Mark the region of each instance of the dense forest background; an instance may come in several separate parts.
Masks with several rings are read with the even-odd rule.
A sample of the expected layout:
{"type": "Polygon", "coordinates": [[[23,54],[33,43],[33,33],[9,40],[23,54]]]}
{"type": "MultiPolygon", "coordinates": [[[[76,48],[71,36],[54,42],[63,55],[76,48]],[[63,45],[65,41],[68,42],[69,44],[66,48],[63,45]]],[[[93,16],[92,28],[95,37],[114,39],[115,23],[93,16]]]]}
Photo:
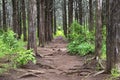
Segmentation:
{"type": "Polygon", "coordinates": [[[78,55],[83,56],[92,55],[92,57],[88,63],[93,61],[94,59],[95,63],[93,64],[98,64],[97,67],[99,64],[100,69],[104,70],[104,73],[112,73],[112,71],[116,73],[120,70],[119,59],[120,53],[119,55],[120,49],[120,24],[120,7],[119,5],[120,1],[118,0],[1,0],[0,3],[0,30],[1,28],[0,35],[0,55],[2,60],[6,58],[11,61],[10,62],[11,66],[20,66],[25,64],[30,60],[32,60],[35,64],[36,60],[35,57],[39,56],[40,58],[41,56],[37,51],[38,46],[43,47],[44,47],[48,44],[56,37],[61,36],[66,39],[68,40],[68,44],[67,48],[69,53],[72,55],[78,55]],[[27,50],[24,48],[26,46],[27,50]]]}

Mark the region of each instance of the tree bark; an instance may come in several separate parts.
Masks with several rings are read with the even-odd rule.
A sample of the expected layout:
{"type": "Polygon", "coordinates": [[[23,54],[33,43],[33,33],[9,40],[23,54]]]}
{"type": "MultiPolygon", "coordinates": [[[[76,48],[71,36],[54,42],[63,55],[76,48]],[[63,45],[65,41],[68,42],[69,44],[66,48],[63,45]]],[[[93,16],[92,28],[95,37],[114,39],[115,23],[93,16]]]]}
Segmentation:
{"type": "Polygon", "coordinates": [[[23,33],[24,41],[27,41],[27,34],[26,21],[26,15],[25,4],[25,0],[23,0],[21,1],[22,7],[22,22],[23,26],[22,24],[23,28],[23,33]]]}
{"type": "Polygon", "coordinates": [[[2,18],[1,20],[2,16],[1,14],[2,14],[0,9],[0,29],[2,29],[2,18]]]}
{"type": "Polygon", "coordinates": [[[36,56],[37,54],[38,56],[37,52],[37,48],[36,35],[36,28],[34,24],[35,24],[36,19],[35,14],[36,16],[36,0],[29,0],[28,5],[28,21],[29,19],[28,23],[28,27],[29,25],[28,30],[28,49],[33,49],[33,50],[36,56]]]}
{"type": "Polygon", "coordinates": [[[97,0],[97,4],[96,17],[96,25],[95,38],[95,56],[96,60],[98,56],[99,59],[102,52],[101,50],[102,48],[102,15],[101,17],[102,11],[102,0],[97,0]]]}
{"type": "Polygon", "coordinates": [[[4,0],[2,0],[2,4],[3,14],[3,30],[6,31],[7,31],[6,18],[6,1],[4,0]]]}
{"type": "MultiPolygon", "coordinates": [[[[70,27],[73,21],[73,0],[68,0],[68,26],[70,27]]],[[[68,33],[70,32],[69,30],[68,33]]]]}
{"type": "Polygon", "coordinates": [[[107,2],[107,50],[106,54],[107,52],[107,56],[106,71],[107,73],[111,73],[111,70],[116,67],[117,67],[118,70],[120,70],[120,66],[118,66],[120,59],[119,60],[120,54],[120,24],[119,26],[120,22],[120,14],[119,16],[120,12],[120,4],[119,6],[120,1],[118,0],[107,0],[106,4],[107,2]]]}
{"type": "Polygon", "coordinates": [[[13,12],[13,31],[16,33],[18,33],[18,11],[16,10],[18,10],[17,6],[18,6],[17,2],[18,4],[18,0],[12,0],[13,12]]]}
{"type": "Polygon", "coordinates": [[[89,29],[91,32],[94,28],[94,24],[93,15],[93,7],[92,0],[89,0],[89,29]]]}
{"type": "Polygon", "coordinates": [[[22,18],[21,14],[22,12],[22,8],[21,10],[22,5],[21,2],[22,4],[21,0],[18,1],[18,6],[17,6],[18,8],[17,12],[18,10],[18,39],[20,39],[22,34],[22,18]]]}
{"type": "Polygon", "coordinates": [[[82,0],[79,0],[78,4],[79,2],[79,22],[81,26],[82,24],[82,0]]]}
{"type": "Polygon", "coordinates": [[[39,39],[40,36],[40,0],[36,0],[37,2],[37,35],[39,39]]]}
{"type": "Polygon", "coordinates": [[[43,4],[45,4],[45,0],[40,0],[40,13],[39,20],[40,18],[39,27],[40,31],[39,29],[40,33],[39,31],[40,35],[39,33],[39,46],[42,45],[40,46],[44,47],[45,41],[45,33],[44,35],[45,31],[45,8],[44,10],[45,5],[43,4]]]}
{"type": "Polygon", "coordinates": [[[55,4],[55,0],[54,1],[54,16],[53,14],[54,18],[54,35],[56,35],[57,26],[56,21],[56,9],[55,4]]]}
{"type": "Polygon", "coordinates": [[[67,15],[66,4],[66,0],[63,0],[63,26],[64,34],[67,38],[67,15]]]}

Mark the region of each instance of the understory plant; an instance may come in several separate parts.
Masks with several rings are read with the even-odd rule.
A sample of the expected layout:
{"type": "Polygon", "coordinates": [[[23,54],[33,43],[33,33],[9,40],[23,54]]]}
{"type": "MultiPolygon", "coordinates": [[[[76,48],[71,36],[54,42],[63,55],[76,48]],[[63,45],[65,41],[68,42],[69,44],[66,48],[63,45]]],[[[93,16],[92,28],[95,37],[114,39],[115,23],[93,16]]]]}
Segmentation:
{"type": "Polygon", "coordinates": [[[36,61],[34,55],[33,57],[33,52],[34,51],[30,50],[25,49],[25,44],[22,40],[18,40],[16,37],[17,35],[11,30],[7,30],[9,31],[5,32],[1,30],[0,31],[0,66],[8,66],[10,69],[10,67],[13,68],[21,66],[26,64],[30,61],[34,62],[35,63],[36,61]]]}
{"type": "Polygon", "coordinates": [[[54,38],[58,37],[62,36],[61,37],[65,38],[64,31],[60,28],[62,27],[58,27],[56,33],[57,34],[53,34],[54,38]]]}
{"type": "Polygon", "coordinates": [[[94,42],[94,30],[93,32],[89,32],[89,30],[85,30],[83,26],[82,26],[76,21],[74,21],[71,26],[69,30],[70,32],[70,34],[68,36],[69,41],[68,48],[68,52],[69,50],[70,54],[79,55],[83,56],[89,54],[90,53],[94,53],[94,47],[95,49],[94,42]]]}

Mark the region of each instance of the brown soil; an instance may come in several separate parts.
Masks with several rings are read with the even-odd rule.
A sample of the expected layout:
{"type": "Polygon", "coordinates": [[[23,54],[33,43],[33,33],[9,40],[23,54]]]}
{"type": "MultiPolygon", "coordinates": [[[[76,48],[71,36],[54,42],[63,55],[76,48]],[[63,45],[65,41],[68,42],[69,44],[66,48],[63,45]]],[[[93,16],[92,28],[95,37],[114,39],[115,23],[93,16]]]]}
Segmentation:
{"type": "Polygon", "coordinates": [[[69,55],[66,48],[67,44],[67,41],[62,38],[63,37],[59,37],[55,39],[45,47],[44,48],[38,47],[38,53],[43,57],[41,58],[37,58],[37,63],[35,64],[30,63],[22,68],[14,70],[10,70],[9,72],[5,74],[0,76],[0,80],[108,80],[109,75],[103,74],[101,74],[94,76],[96,73],[96,71],[92,69],[88,68],[83,68],[83,65],[85,61],[85,58],[83,57],[77,56],[73,56],[69,55]]]}

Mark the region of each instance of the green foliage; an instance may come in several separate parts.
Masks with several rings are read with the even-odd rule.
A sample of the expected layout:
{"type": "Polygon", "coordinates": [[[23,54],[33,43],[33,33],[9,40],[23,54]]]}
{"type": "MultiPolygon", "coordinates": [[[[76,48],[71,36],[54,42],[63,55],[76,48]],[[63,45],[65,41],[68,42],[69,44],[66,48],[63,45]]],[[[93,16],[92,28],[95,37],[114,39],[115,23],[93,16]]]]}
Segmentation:
{"type": "Polygon", "coordinates": [[[18,52],[18,54],[14,57],[14,61],[13,59],[15,65],[13,66],[21,66],[26,64],[30,61],[33,61],[31,62],[36,63],[35,56],[34,58],[32,50],[26,50],[24,49],[18,52]]]}
{"type": "Polygon", "coordinates": [[[83,56],[88,54],[89,53],[94,53],[94,47],[95,49],[94,42],[94,31],[92,32],[87,31],[89,30],[84,31],[84,27],[80,25],[79,24],[79,23],[75,22],[77,21],[74,21],[70,28],[70,35],[69,33],[68,38],[70,42],[68,45],[68,50],[71,54],[75,54],[83,56]]]}
{"type": "Polygon", "coordinates": [[[11,30],[7,30],[9,31],[5,32],[1,30],[0,33],[0,59],[5,59],[5,58],[9,60],[11,65],[11,66],[15,67],[16,66],[21,66],[26,64],[30,61],[33,61],[35,64],[35,56],[34,58],[32,50],[27,50],[24,48],[25,44],[22,40],[19,40],[15,38],[15,33],[11,30]]]}
{"type": "Polygon", "coordinates": [[[102,47],[102,52],[101,59],[106,59],[106,43],[104,41],[102,47]]]}
{"type": "Polygon", "coordinates": [[[70,33],[69,35],[68,33],[68,37],[70,41],[74,41],[73,40],[78,38],[80,35],[83,36],[83,35],[80,34],[84,34],[83,33],[82,26],[77,23],[79,22],[75,21],[74,21],[69,29],[70,33]]]}
{"type": "Polygon", "coordinates": [[[65,37],[63,30],[62,31],[61,27],[58,27],[58,28],[55,35],[52,36],[56,37],[60,37],[59,36],[65,37]]]}
{"type": "Polygon", "coordinates": [[[102,59],[106,59],[106,26],[103,26],[103,36],[102,49],[102,53],[101,57],[102,59]]]}
{"type": "Polygon", "coordinates": [[[120,72],[117,70],[119,69],[113,68],[111,72],[112,77],[116,78],[119,77],[120,77],[120,72]]]}
{"type": "Polygon", "coordinates": [[[68,45],[68,50],[71,54],[75,54],[83,56],[89,53],[93,53],[94,51],[94,45],[88,42],[85,42],[79,43],[79,40],[78,42],[74,41],[72,42],[68,45]]]}

